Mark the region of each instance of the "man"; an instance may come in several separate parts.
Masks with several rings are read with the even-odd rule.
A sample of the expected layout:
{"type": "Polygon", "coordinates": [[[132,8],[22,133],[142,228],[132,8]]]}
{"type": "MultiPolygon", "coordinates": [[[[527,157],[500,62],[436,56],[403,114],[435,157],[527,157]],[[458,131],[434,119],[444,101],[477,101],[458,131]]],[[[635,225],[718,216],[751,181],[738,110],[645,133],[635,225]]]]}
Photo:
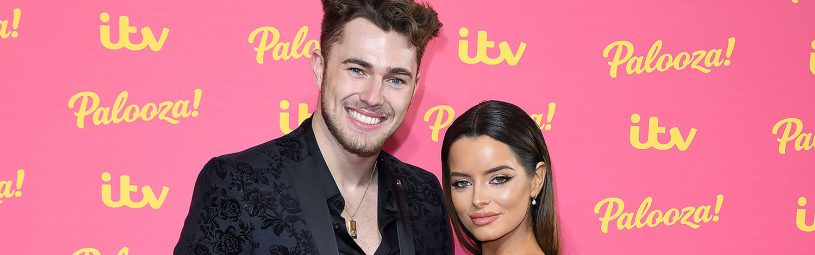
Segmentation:
{"type": "Polygon", "coordinates": [[[194,190],[191,207],[174,254],[452,254],[452,237],[438,179],[431,173],[400,161],[382,150],[383,145],[401,125],[417,87],[419,65],[426,43],[438,34],[441,25],[433,8],[408,0],[324,0],[320,50],[313,51],[312,70],[320,91],[319,102],[313,116],[290,134],[238,153],[217,157],[209,161],[199,175],[194,190]]]}

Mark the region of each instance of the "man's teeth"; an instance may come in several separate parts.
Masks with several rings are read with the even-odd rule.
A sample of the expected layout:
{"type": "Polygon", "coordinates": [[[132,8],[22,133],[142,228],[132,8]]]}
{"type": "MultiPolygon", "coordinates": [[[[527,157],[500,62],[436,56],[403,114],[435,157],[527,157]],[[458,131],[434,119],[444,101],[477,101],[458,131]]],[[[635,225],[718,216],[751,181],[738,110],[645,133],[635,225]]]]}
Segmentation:
{"type": "Polygon", "coordinates": [[[382,120],[382,118],[375,118],[366,116],[359,113],[353,110],[349,110],[348,113],[349,111],[350,116],[356,120],[369,125],[374,125],[380,123],[382,120]]]}

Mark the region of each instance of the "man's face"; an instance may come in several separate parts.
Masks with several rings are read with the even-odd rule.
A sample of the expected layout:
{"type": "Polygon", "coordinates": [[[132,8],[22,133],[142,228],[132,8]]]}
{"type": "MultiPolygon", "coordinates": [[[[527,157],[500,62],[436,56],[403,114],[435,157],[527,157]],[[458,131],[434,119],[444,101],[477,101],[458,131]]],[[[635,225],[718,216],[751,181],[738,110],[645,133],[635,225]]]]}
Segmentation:
{"type": "Polygon", "coordinates": [[[369,156],[379,151],[387,139],[396,131],[403,121],[415,91],[418,77],[417,49],[409,41],[407,37],[394,31],[385,32],[367,20],[360,17],[345,24],[341,39],[333,44],[326,61],[319,60],[315,62],[315,73],[322,73],[320,99],[320,105],[323,118],[330,132],[345,149],[360,156],[369,156]]]}

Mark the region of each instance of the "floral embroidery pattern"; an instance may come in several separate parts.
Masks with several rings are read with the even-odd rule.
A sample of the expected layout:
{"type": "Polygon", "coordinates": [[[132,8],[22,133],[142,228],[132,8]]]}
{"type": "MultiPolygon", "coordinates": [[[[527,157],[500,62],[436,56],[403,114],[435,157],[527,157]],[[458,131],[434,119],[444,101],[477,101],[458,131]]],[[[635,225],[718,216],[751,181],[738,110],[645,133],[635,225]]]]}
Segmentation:
{"type": "MultiPolygon", "coordinates": [[[[305,219],[295,190],[286,172],[286,160],[301,162],[309,158],[305,129],[299,128],[290,134],[242,152],[214,158],[203,169],[196,183],[191,209],[174,254],[217,255],[252,254],[294,255],[299,254],[319,254],[305,219]]],[[[410,210],[417,254],[452,254],[452,238],[437,179],[431,173],[400,162],[386,152],[383,157],[404,182],[403,188],[410,210]]]]}

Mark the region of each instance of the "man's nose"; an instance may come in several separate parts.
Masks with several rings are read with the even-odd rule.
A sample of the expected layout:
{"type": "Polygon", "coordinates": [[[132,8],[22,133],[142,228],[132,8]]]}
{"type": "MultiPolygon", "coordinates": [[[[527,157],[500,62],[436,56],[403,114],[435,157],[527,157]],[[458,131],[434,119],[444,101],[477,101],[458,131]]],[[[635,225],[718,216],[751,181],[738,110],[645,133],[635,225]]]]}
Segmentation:
{"type": "Polygon", "coordinates": [[[382,105],[383,100],[383,95],[382,95],[384,83],[383,79],[372,79],[366,86],[360,94],[360,100],[366,103],[370,106],[382,105]]]}

